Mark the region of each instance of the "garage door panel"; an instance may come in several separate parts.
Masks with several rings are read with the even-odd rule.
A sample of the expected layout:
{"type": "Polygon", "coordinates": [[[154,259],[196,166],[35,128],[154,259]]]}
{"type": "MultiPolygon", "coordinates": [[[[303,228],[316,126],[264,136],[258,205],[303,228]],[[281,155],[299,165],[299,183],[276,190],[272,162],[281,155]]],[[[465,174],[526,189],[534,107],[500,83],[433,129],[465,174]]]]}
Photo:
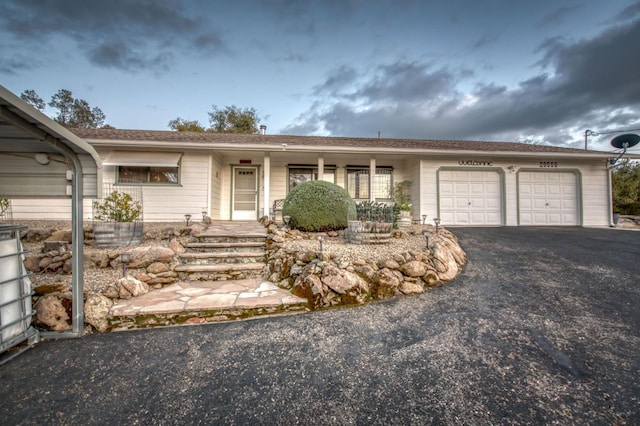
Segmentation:
{"type": "Polygon", "coordinates": [[[519,216],[521,225],[550,225],[554,226],[565,225],[570,225],[574,226],[579,224],[578,207],[578,192],[576,175],[571,172],[521,172],[518,177],[519,185],[519,216]]]}
{"type": "Polygon", "coordinates": [[[500,175],[494,171],[463,171],[453,171],[440,172],[440,216],[444,225],[502,225],[501,180],[500,175]]]}

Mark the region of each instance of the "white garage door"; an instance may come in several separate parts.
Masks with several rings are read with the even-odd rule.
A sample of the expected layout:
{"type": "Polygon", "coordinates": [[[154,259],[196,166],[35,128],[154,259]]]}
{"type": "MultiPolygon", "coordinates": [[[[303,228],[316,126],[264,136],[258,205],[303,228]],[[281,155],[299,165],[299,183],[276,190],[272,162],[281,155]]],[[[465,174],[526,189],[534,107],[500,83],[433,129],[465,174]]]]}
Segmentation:
{"type": "Polygon", "coordinates": [[[577,182],[576,175],[570,172],[520,172],[519,177],[519,215],[520,225],[579,226],[578,215],[577,182]]]}
{"type": "Polygon", "coordinates": [[[495,171],[462,171],[441,171],[439,175],[440,189],[440,217],[443,225],[502,225],[501,181],[499,173],[495,171]]]}

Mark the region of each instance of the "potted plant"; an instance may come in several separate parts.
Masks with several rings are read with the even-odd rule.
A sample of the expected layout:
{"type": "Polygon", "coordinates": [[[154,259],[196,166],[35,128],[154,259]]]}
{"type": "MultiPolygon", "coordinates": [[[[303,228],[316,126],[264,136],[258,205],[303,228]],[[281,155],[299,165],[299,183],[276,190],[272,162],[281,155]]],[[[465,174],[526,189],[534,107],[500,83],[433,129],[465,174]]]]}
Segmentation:
{"type": "Polygon", "coordinates": [[[410,203],[410,192],[409,192],[412,182],[409,180],[404,180],[397,183],[394,188],[394,194],[395,208],[399,215],[398,226],[405,227],[411,225],[411,216],[412,206],[410,203]]]}
{"type": "Polygon", "coordinates": [[[387,204],[370,201],[363,201],[356,204],[356,215],[359,220],[348,221],[348,227],[346,234],[348,241],[354,243],[386,243],[390,238],[393,225],[393,208],[387,204]]]}
{"type": "Polygon", "coordinates": [[[139,221],[142,215],[142,206],[140,201],[134,200],[130,194],[114,190],[102,200],[93,201],[94,220],[93,229],[97,245],[101,247],[110,247],[135,244],[140,244],[142,240],[142,234],[143,226],[141,221],[139,221]]]}

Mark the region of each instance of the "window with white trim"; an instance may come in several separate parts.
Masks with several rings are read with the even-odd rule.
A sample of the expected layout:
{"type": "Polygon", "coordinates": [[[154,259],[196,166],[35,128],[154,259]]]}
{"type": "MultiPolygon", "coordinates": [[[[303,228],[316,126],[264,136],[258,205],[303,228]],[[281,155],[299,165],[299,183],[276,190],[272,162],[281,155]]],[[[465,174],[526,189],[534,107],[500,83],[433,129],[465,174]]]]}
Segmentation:
{"type": "MultiPolygon", "coordinates": [[[[347,189],[351,197],[356,200],[366,200],[370,199],[369,178],[369,167],[347,166],[347,189]]],[[[390,201],[392,198],[392,177],[393,169],[390,167],[377,167],[373,182],[373,194],[376,201],[390,201]]]]}
{"type": "Polygon", "coordinates": [[[149,167],[127,166],[118,166],[116,183],[130,183],[170,185],[179,185],[179,167],[149,167]]]}
{"type": "MultiPolygon", "coordinates": [[[[288,165],[288,190],[291,190],[301,183],[318,179],[318,168],[316,167],[305,165],[288,165]]],[[[328,182],[335,183],[336,173],[336,166],[325,166],[324,171],[323,180],[328,182]]]]}
{"type": "Polygon", "coordinates": [[[180,185],[180,176],[181,158],[183,154],[178,152],[152,152],[130,151],[111,151],[103,161],[103,166],[114,166],[116,170],[115,184],[169,185],[180,185]]]}

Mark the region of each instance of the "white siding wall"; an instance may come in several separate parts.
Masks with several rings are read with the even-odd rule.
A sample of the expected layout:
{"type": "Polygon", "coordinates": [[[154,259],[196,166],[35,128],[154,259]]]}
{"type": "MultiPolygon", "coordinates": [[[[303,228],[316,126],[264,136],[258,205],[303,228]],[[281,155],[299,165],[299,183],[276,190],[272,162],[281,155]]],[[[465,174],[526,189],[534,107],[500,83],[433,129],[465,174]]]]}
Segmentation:
{"type": "MultiPolygon", "coordinates": [[[[69,221],[72,219],[71,214],[71,197],[64,199],[11,199],[12,211],[12,216],[14,220],[56,220],[69,221]]],[[[92,199],[83,199],[83,220],[90,220],[92,213],[92,199]]]]}
{"type": "MultiPolygon", "coordinates": [[[[207,205],[209,187],[208,178],[209,156],[204,152],[192,152],[184,154],[181,160],[180,175],[180,186],[142,186],[143,198],[144,221],[154,222],[163,221],[184,221],[184,214],[191,214],[194,219],[201,218],[202,208],[207,205]]],[[[111,181],[115,180],[116,166],[104,166],[103,176],[106,181],[111,181]]]]}

